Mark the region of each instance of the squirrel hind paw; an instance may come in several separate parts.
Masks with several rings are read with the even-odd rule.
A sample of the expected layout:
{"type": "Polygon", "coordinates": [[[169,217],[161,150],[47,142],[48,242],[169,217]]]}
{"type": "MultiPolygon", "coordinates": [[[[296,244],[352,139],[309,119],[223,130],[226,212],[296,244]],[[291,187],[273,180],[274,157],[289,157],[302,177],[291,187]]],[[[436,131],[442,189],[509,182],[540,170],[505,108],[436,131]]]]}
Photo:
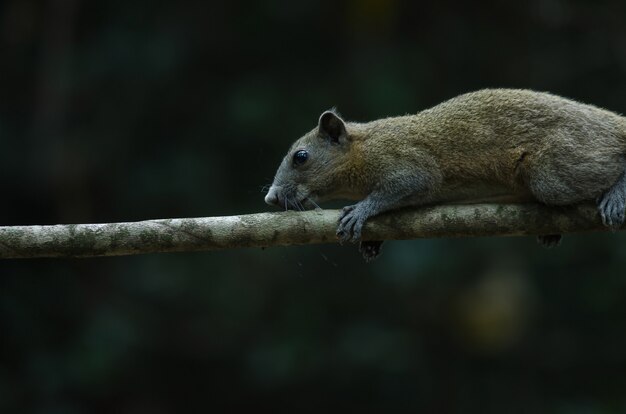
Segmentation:
{"type": "Polygon", "coordinates": [[[626,192],[621,188],[614,186],[602,195],[598,201],[598,210],[604,225],[613,229],[619,228],[623,225],[625,220],[626,198],[626,192]]]}
{"type": "Polygon", "coordinates": [[[541,235],[537,236],[537,243],[541,245],[542,247],[547,248],[554,248],[559,246],[563,237],[559,234],[552,234],[550,235],[541,235]]]}
{"type": "Polygon", "coordinates": [[[361,241],[359,247],[359,251],[362,255],[366,262],[370,262],[375,259],[380,255],[382,247],[383,241],[361,241]]]}

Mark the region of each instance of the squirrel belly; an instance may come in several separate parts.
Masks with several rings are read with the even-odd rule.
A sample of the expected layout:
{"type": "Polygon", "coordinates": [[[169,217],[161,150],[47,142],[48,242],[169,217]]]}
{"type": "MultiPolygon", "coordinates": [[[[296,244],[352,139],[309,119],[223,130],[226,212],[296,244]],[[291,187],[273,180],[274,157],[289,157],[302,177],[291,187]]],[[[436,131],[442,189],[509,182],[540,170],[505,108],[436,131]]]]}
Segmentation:
{"type": "MultiPolygon", "coordinates": [[[[340,218],[337,233],[340,241],[359,241],[363,225],[368,218],[399,207],[447,202],[469,202],[481,200],[523,201],[534,200],[551,205],[566,205],[597,199],[599,212],[606,226],[622,226],[626,204],[626,118],[610,111],[543,92],[508,89],[488,89],[461,95],[417,114],[382,119],[366,123],[345,122],[335,111],[326,111],[321,116],[317,127],[295,142],[281,163],[266,199],[268,204],[297,208],[328,199],[343,197],[360,201],[345,208],[340,218]]],[[[376,255],[380,249],[362,245],[363,254],[376,255]]]]}

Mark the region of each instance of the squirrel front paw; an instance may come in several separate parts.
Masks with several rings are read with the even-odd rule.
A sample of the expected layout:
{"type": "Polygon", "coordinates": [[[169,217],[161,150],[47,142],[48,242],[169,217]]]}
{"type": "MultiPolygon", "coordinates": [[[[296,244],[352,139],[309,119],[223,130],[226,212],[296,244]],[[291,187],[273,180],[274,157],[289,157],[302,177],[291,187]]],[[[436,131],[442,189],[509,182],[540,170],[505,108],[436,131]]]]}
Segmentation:
{"type": "Polygon", "coordinates": [[[342,209],[342,212],[339,218],[339,223],[336,234],[341,244],[348,242],[356,242],[360,239],[363,226],[369,215],[366,214],[360,204],[354,204],[356,205],[347,206],[342,209]]]}

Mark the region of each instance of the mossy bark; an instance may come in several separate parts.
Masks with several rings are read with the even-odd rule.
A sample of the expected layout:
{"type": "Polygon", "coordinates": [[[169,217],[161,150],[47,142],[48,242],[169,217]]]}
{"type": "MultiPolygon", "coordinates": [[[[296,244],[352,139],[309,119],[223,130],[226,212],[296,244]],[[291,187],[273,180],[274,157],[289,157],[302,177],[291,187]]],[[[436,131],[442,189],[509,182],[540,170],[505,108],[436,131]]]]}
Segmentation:
{"type": "MultiPolygon", "coordinates": [[[[335,233],[339,210],[322,210],[321,211],[261,213],[237,216],[154,220],[122,223],[0,227],[0,258],[73,257],[115,256],[146,253],[215,250],[245,247],[265,247],[336,242],[335,233]]],[[[535,204],[485,204],[467,205],[459,204],[437,206],[392,212],[370,219],[364,229],[363,240],[389,240],[442,237],[505,236],[557,234],[608,230],[601,223],[595,207],[590,205],[556,208],[535,204]]]]}

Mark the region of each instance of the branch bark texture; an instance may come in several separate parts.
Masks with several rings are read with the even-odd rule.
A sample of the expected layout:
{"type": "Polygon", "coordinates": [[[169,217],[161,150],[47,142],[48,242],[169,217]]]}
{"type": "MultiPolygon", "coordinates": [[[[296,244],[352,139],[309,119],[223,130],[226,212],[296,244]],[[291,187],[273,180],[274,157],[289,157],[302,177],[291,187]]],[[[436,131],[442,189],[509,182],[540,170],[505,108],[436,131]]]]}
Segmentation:
{"type": "MultiPolygon", "coordinates": [[[[237,216],[151,220],[124,223],[17,226],[0,227],[0,258],[74,257],[116,256],[147,253],[215,250],[245,247],[264,247],[337,242],[335,234],[339,210],[322,210],[318,211],[262,213],[237,216]]],[[[562,208],[549,207],[537,204],[458,204],[437,206],[391,212],[369,220],[365,227],[363,240],[391,240],[444,237],[505,236],[560,234],[575,232],[606,231],[599,218],[595,206],[585,205],[562,208]]]]}

